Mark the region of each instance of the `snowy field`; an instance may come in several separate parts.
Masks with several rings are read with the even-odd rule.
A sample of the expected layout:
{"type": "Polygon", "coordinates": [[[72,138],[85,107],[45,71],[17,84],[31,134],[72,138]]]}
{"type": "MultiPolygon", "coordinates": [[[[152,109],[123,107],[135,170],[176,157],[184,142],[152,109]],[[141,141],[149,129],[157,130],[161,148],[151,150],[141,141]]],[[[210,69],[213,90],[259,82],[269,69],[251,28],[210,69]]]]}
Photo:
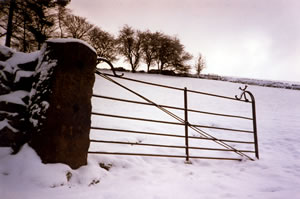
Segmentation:
{"type": "MultiPolygon", "coordinates": [[[[10,150],[6,148],[0,148],[0,199],[40,199],[44,198],[81,199],[179,199],[185,198],[194,199],[242,199],[246,198],[265,199],[300,199],[300,96],[300,91],[251,86],[247,89],[252,92],[256,98],[260,160],[250,161],[192,160],[192,164],[185,164],[184,159],[125,156],[97,155],[93,154],[88,156],[88,165],[74,171],[64,164],[42,164],[39,158],[31,148],[26,145],[16,156],[9,155],[10,150]],[[100,167],[100,162],[111,167],[108,171],[100,167]]],[[[243,85],[233,83],[192,78],[185,78],[156,75],[125,73],[125,77],[131,77],[146,81],[218,94],[233,97],[240,94],[238,87],[243,85]]],[[[127,116],[169,121],[177,121],[156,108],[111,101],[104,99],[93,99],[93,111],[127,116]]],[[[189,108],[214,112],[235,114],[251,118],[251,104],[232,101],[193,94],[188,94],[189,108]]],[[[149,123],[92,116],[92,126],[177,134],[184,135],[184,127],[163,124],[149,123]]],[[[183,92],[153,87],[116,79],[157,103],[183,107],[183,92]]],[[[184,145],[184,139],[168,138],[152,136],[100,131],[91,131],[90,139],[99,139],[145,143],[184,145]]],[[[184,155],[184,149],[173,149],[120,145],[112,145],[91,143],[90,151],[128,152],[184,155]]],[[[252,130],[251,122],[212,116],[190,113],[189,117],[191,123],[220,127],[246,129],[252,130]]],[[[127,91],[116,86],[101,77],[97,77],[94,89],[95,94],[124,98],[134,100],[141,100],[127,91]]],[[[212,130],[205,130],[219,138],[229,138],[241,140],[254,140],[247,134],[216,132],[212,130]]],[[[191,155],[223,157],[239,157],[233,153],[223,152],[191,151],[191,155]]],[[[219,147],[210,142],[191,142],[192,146],[211,147],[219,147]]],[[[183,113],[179,111],[172,111],[177,115],[183,118],[183,113]]],[[[253,145],[248,145],[244,149],[253,150],[253,145]]],[[[198,135],[190,130],[190,135],[198,135]]],[[[238,148],[243,146],[234,146],[238,148]]]]}

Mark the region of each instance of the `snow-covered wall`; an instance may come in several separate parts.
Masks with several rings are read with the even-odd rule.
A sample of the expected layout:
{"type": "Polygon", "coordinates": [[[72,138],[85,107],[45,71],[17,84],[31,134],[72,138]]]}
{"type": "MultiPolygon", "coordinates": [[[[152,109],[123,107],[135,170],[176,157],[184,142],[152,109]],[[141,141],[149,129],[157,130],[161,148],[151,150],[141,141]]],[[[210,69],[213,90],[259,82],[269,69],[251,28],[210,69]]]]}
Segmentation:
{"type": "Polygon", "coordinates": [[[16,52],[4,46],[0,46],[0,146],[6,146],[11,147],[16,153],[20,146],[28,140],[28,137],[25,132],[27,127],[26,123],[27,113],[27,108],[30,90],[31,90],[35,68],[37,64],[37,59],[40,52],[30,53],[24,53],[16,52]]]}

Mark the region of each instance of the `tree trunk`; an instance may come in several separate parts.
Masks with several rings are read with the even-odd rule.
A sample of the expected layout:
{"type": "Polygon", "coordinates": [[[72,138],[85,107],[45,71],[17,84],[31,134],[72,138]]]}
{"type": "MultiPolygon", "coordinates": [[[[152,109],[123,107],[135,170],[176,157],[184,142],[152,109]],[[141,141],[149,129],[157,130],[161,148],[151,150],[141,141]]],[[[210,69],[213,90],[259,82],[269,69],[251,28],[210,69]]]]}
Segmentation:
{"type": "Polygon", "coordinates": [[[58,19],[58,24],[60,31],[60,38],[64,38],[62,27],[62,15],[64,14],[63,10],[64,8],[60,6],[59,8],[58,19]]]}
{"type": "Polygon", "coordinates": [[[27,51],[26,44],[26,21],[24,17],[23,28],[23,52],[26,52],[27,51]]]}
{"type": "Polygon", "coordinates": [[[161,63],[160,66],[160,73],[162,73],[164,65],[164,63],[161,63]]]}
{"type": "Polygon", "coordinates": [[[129,60],[132,70],[132,72],[135,73],[135,67],[131,56],[130,55],[129,60]]]}
{"type": "Polygon", "coordinates": [[[8,15],[7,31],[5,45],[5,46],[10,47],[11,45],[12,28],[13,15],[15,7],[15,0],[10,0],[9,17],[8,15]]]}

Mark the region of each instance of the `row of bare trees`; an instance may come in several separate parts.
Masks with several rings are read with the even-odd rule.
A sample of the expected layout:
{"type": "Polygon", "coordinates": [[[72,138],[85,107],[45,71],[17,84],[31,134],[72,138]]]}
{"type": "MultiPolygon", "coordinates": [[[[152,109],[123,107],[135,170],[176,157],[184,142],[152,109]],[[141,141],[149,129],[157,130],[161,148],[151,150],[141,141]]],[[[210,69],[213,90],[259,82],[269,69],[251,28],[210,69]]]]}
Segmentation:
{"type": "Polygon", "coordinates": [[[147,72],[149,72],[151,67],[156,67],[161,74],[165,70],[174,71],[180,73],[188,73],[191,68],[194,67],[198,75],[200,74],[205,67],[205,63],[204,58],[200,52],[196,59],[195,63],[192,67],[189,62],[193,57],[190,53],[186,52],[183,45],[178,38],[170,36],[160,32],[151,32],[148,30],[143,32],[138,30],[133,29],[126,24],[120,31],[118,37],[116,41],[117,48],[119,53],[124,56],[129,63],[133,72],[139,67],[140,62],[144,62],[147,67],[147,72]]]}
{"type": "MultiPolygon", "coordinates": [[[[132,72],[136,71],[141,64],[146,64],[148,73],[152,67],[161,72],[165,70],[169,70],[187,74],[191,67],[189,62],[193,57],[190,53],[186,52],[183,45],[178,38],[167,35],[161,32],[142,31],[136,30],[126,24],[119,32],[117,37],[88,22],[85,18],[72,14],[71,10],[65,7],[71,0],[5,0],[0,3],[0,37],[6,37],[6,45],[15,48],[20,51],[29,52],[40,49],[42,43],[49,38],[77,38],[85,41],[95,48],[98,56],[103,57],[113,62],[122,57],[128,62],[131,68],[132,72]]],[[[194,66],[198,74],[204,69],[205,61],[200,53],[195,62],[194,66]]]]}
{"type": "Polygon", "coordinates": [[[142,32],[133,30],[132,28],[126,25],[120,32],[117,40],[119,52],[123,55],[130,64],[133,72],[138,68],[140,62],[143,61],[147,66],[147,71],[149,72],[151,66],[157,64],[157,69],[161,72],[166,69],[174,71],[185,72],[189,71],[189,65],[186,64],[186,61],[192,60],[192,55],[188,53],[184,50],[184,46],[180,42],[180,40],[175,37],[171,37],[160,32],[153,33],[149,31],[142,32]]]}

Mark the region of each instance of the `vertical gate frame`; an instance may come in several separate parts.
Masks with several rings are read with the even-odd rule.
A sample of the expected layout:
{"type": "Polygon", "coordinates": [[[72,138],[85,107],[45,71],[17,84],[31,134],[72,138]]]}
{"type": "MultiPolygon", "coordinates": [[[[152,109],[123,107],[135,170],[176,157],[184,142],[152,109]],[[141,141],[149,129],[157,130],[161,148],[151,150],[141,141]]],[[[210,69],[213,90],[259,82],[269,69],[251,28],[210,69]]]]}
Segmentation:
{"type": "Polygon", "coordinates": [[[184,91],[184,109],[185,131],[185,137],[186,153],[186,162],[189,162],[189,148],[188,135],[189,137],[188,132],[189,125],[188,118],[188,103],[187,98],[188,100],[187,95],[187,89],[185,86],[184,91]]]}
{"type": "Polygon", "coordinates": [[[248,86],[246,84],[244,88],[239,87],[239,88],[242,92],[239,97],[237,96],[234,97],[238,100],[243,100],[247,102],[251,102],[252,106],[252,110],[253,128],[254,137],[255,147],[255,155],[258,160],[259,158],[258,140],[257,132],[257,128],[256,113],[256,108],[254,95],[249,91],[247,91],[248,86]],[[250,96],[251,100],[248,99],[246,94],[248,94],[250,96]]]}

